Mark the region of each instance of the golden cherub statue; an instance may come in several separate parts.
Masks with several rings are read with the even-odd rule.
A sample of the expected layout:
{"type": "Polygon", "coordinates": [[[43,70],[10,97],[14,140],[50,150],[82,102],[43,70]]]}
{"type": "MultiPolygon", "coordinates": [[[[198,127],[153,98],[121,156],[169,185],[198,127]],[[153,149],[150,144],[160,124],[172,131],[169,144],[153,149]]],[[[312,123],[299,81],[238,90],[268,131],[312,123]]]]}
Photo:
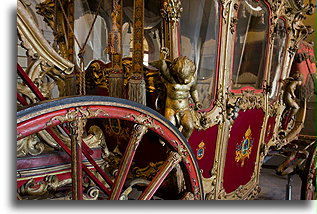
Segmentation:
{"type": "Polygon", "coordinates": [[[284,80],[283,79],[284,85],[284,89],[283,100],[286,106],[286,110],[289,111],[290,111],[290,115],[291,119],[294,119],[294,117],[300,108],[300,107],[296,100],[296,96],[295,93],[296,87],[302,84],[302,79],[303,79],[302,75],[298,72],[296,72],[290,77],[284,80]]]}
{"type": "Polygon", "coordinates": [[[177,127],[182,129],[181,131],[187,140],[189,138],[194,128],[194,122],[190,111],[189,102],[189,97],[190,95],[195,104],[195,110],[200,109],[202,106],[199,100],[198,93],[196,87],[197,82],[196,79],[196,68],[194,63],[189,59],[185,56],[181,56],[176,58],[172,61],[167,59],[168,53],[168,49],[162,47],[160,58],[160,60],[155,62],[151,64],[159,69],[162,77],[162,79],[166,88],[167,96],[165,104],[165,117],[170,121],[177,127]]]}

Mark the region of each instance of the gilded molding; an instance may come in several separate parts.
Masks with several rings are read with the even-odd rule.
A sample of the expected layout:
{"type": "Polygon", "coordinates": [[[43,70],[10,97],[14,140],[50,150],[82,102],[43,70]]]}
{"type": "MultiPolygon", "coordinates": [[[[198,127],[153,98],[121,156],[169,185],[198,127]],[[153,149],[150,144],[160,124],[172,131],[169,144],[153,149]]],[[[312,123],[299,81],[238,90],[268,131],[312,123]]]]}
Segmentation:
{"type": "Polygon", "coordinates": [[[215,160],[214,163],[213,167],[211,171],[211,176],[210,178],[206,178],[202,177],[203,184],[204,188],[204,192],[206,195],[206,200],[213,200],[215,199],[216,191],[216,185],[218,174],[218,166],[219,168],[218,160],[215,160]]]}
{"type": "Polygon", "coordinates": [[[283,1],[283,8],[281,12],[281,14],[288,22],[288,30],[290,31],[291,35],[291,39],[290,46],[288,50],[290,54],[290,58],[294,56],[300,42],[307,37],[307,35],[312,33],[313,31],[312,27],[311,26],[307,26],[303,24],[303,20],[305,19],[305,15],[310,15],[314,13],[315,7],[311,0],[309,2],[306,6],[302,0],[290,0],[288,1],[283,1]]]}
{"type": "MultiPolygon", "coordinates": [[[[122,27],[121,24],[122,9],[120,0],[113,0],[112,3],[112,10],[111,14],[112,22],[112,28],[109,34],[109,42],[108,53],[112,55],[118,55],[121,59],[122,50],[121,46],[122,48],[121,40],[122,42],[120,30],[121,30],[122,27]]],[[[116,59],[113,67],[115,70],[118,69],[120,70],[121,66],[122,65],[118,64],[116,59]]],[[[121,60],[118,61],[121,62],[121,60]]]]}
{"type": "Polygon", "coordinates": [[[194,193],[188,192],[186,192],[184,196],[183,196],[181,200],[195,200],[195,198],[193,194],[194,193]]]}
{"type": "Polygon", "coordinates": [[[57,189],[68,184],[71,184],[71,179],[67,179],[60,181],[56,175],[48,175],[42,180],[44,181],[35,182],[33,178],[29,180],[23,185],[18,189],[18,193],[22,196],[40,196],[46,194],[55,192],[57,189]]]}
{"type": "Polygon", "coordinates": [[[148,131],[148,127],[144,126],[145,125],[135,124],[132,132],[132,136],[131,141],[133,146],[133,150],[136,151],[137,148],[143,137],[147,132],[148,131]]]}
{"type": "Polygon", "coordinates": [[[59,69],[67,74],[73,73],[74,64],[73,64],[59,55],[49,44],[43,36],[39,29],[37,27],[31,16],[27,11],[27,8],[18,0],[17,7],[17,27],[19,35],[22,41],[22,44],[27,50],[28,55],[35,59],[41,59],[42,61],[50,66],[55,66],[59,69]]]}
{"type": "Polygon", "coordinates": [[[109,71],[109,75],[107,79],[106,77],[107,84],[106,84],[109,91],[109,96],[124,98],[124,80],[125,82],[124,76],[125,74],[123,69],[122,50],[122,0],[113,0],[112,3],[112,11],[111,15],[112,23],[112,28],[109,34],[109,43],[108,52],[111,57],[111,68],[109,71]]]}
{"type": "Polygon", "coordinates": [[[133,48],[132,67],[133,73],[143,73],[143,59],[144,51],[143,47],[144,27],[144,0],[135,0],[134,3],[134,17],[133,30],[134,28],[133,35],[133,48]]]}
{"type": "MultiPolygon", "coordinates": [[[[17,142],[17,156],[20,157],[27,155],[39,155],[45,150],[49,149],[53,149],[60,150],[61,148],[52,136],[45,130],[36,133],[38,134],[31,135],[22,139],[17,142]]],[[[83,140],[89,148],[96,148],[102,145],[105,140],[102,130],[97,126],[94,125],[89,128],[88,132],[88,136],[84,137],[83,140]]],[[[50,129],[64,142],[66,146],[70,148],[71,140],[68,136],[66,136],[59,131],[55,126],[50,129]]]]}
{"type": "MultiPolygon", "coordinates": [[[[17,190],[17,193],[21,196],[21,200],[26,199],[29,197],[41,199],[48,199],[61,188],[67,186],[68,186],[72,183],[72,179],[66,179],[59,181],[58,177],[55,175],[49,175],[44,177],[45,178],[41,181],[36,182],[33,178],[28,180],[28,181],[17,190]],[[49,198],[44,198],[47,197],[49,198]]],[[[86,200],[97,200],[99,196],[100,190],[95,187],[96,186],[92,186],[87,189],[87,193],[83,195],[83,199],[86,200]]],[[[57,196],[54,196],[53,200],[71,200],[71,195],[70,193],[66,193],[66,195],[62,197],[57,196]]]]}
{"type": "Polygon", "coordinates": [[[18,141],[17,142],[17,157],[19,157],[29,155],[38,155],[42,153],[44,151],[45,147],[44,143],[40,141],[40,140],[36,134],[34,134],[29,136],[28,136],[18,141]]]}
{"type": "Polygon", "coordinates": [[[170,152],[167,160],[168,160],[169,163],[170,161],[171,166],[175,167],[177,164],[181,162],[182,158],[182,157],[179,153],[175,152],[170,152]]]}
{"type": "MultiPolygon", "coordinates": [[[[59,96],[64,96],[66,93],[65,80],[65,76],[72,73],[74,66],[74,64],[60,56],[49,44],[44,37],[38,28],[34,20],[32,15],[29,11],[28,6],[19,1],[18,0],[17,17],[17,27],[19,39],[22,41],[21,46],[27,50],[27,55],[33,59],[31,63],[25,71],[29,77],[34,83],[46,99],[52,99],[53,97],[52,91],[57,85],[59,96]]],[[[31,104],[39,101],[34,94],[24,83],[17,82],[17,88],[19,93],[23,96],[29,98],[28,103],[31,104]]]]}
{"type": "Polygon", "coordinates": [[[109,71],[105,68],[105,64],[102,62],[98,60],[99,61],[95,61],[91,62],[85,72],[86,86],[89,89],[94,89],[96,86],[101,87],[107,89],[109,89],[109,71]]]}
{"type": "Polygon", "coordinates": [[[233,6],[234,11],[233,14],[233,15],[230,20],[230,30],[231,34],[234,34],[236,25],[238,22],[238,14],[239,6],[236,2],[233,6]]]}
{"type": "MultiPolygon", "coordinates": [[[[191,163],[188,160],[189,154],[188,150],[185,146],[185,145],[181,143],[177,143],[177,142],[173,140],[172,142],[176,144],[177,146],[177,150],[176,150],[177,152],[182,158],[185,163],[185,164],[189,165],[191,163]]],[[[190,170],[189,171],[190,173],[190,170]]]]}
{"type": "Polygon", "coordinates": [[[195,127],[195,129],[200,130],[206,130],[211,127],[218,124],[218,125],[224,122],[226,115],[226,109],[222,101],[223,101],[224,97],[222,91],[222,87],[221,85],[219,89],[218,89],[214,107],[213,107],[211,111],[207,112],[203,112],[195,111],[191,109],[190,108],[195,127]]]}
{"type": "Polygon", "coordinates": [[[130,118],[134,119],[132,121],[136,123],[141,124],[151,129],[158,130],[163,134],[163,130],[162,129],[159,125],[155,124],[154,119],[147,115],[142,114],[138,115],[130,114],[125,116],[122,118],[132,119],[130,118]]]}
{"type": "Polygon", "coordinates": [[[49,126],[53,125],[56,122],[54,121],[59,121],[59,123],[70,122],[75,120],[79,118],[83,119],[87,119],[95,117],[97,117],[101,114],[105,116],[106,116],[109,114],[104,111],[100,109],[94,110],[92,110],[88,107],[75,107],[75,109],[69,109],[65,115],[56,116],[51,118],[47,123],[46,125],[49,126]]]}
{"type": "Polygon", "coordinates": [[[264,109],[265,101],[265,94],[262,93],[256,94],[254,90],[243,90],[241,95],[237,95],[233,93],[228,93],[228,101],[229,105],[236,106],[240,109],[243,110],[252,109],[257,108],[257,109],[261,108],[264,109]]]}
{"type": "Polygon", "coordinates": [[[229,23],[228,22],[228,15],[229,15],[232,2],[232,0],[220,0],[220,2],[222,6],[223,10],[222,11],[222,17],[225,24],[229,23]]]}

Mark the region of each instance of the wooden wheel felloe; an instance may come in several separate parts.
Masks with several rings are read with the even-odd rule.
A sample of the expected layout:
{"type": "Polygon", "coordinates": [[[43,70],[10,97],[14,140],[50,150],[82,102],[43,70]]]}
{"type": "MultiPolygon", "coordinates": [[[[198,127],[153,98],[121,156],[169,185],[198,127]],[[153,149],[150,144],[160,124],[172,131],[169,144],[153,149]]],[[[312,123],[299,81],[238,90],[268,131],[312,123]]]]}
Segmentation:
{"type": "MultiPolygon", "coordinates": [[[[137,199],[141,200],[160,199],[171,199],[163,192],[168,192],[172,189],[178,191],[173,195],[174,199],[203,199],[203,193],[201,180],[199,170],[194,156],[186,140],[176,128],[161,115],[151,109],[137,103],[126,100],[108,97],[92,96],[85,96],[83,97],[73,97],[60,99],[41,103],[26,109],[22,110],[17,113],[17,138],[18,140],[43,130],[47,131],[54,137],[58,137],[53,133],[51,128],[57,126],[64,127],[68,127],[71,140],[71,145],[69,149],[62,141],[57,141],[66,153],[71,156],[72,184],[72,199],[83,199],[83,177],[88,176],[103,194],[105,199],[117,200],[120,199],[137,199]],[[92,157],[92,151],[88,148],[83,139],[87,124],[95,120],[111,120],[115,119],[130,126],[129,140],[125,143],[119,143],[109,140],[110,139],[105,131],[105,141],[108,140],[112,147],[120,148],[122,153],[118,162],[118,167],[110,172],[104,167],[96,163],[92,157]],[[153,175],[151,179],[147,179],[142,177],[131,177],[131,171],[140,168],[138,163],[147,164],[153,175]],[[147,145],[151,141],[158,144],[160,150],[165,152],[166,156],[159,158],[159,167],[154,168],[152,164],[145,157],[154,156],[158,152],[156,148],[152,148],[147,145]],[[89,169],[82,161],[83,157],[92,165],[94,170],[89,169]],[[128,196],[134,188],[137,188],[139,193],[132,196],[128,196]],[[177,187],[177,183],[183,184],[177,187]],[[174,182],[177,176],[178,181],[174,182]]],[[[108,165],[114,163],[111,158],[107,158],[108,165]]]]}
{"type": "Polygon", "coordinates": [[[301,176],[302,180],[301,193],[301,200],[316,200],[316,146],[315,142],[308,150],[309,151],[309,155],[304,168],[303,173],[301,176]]]}

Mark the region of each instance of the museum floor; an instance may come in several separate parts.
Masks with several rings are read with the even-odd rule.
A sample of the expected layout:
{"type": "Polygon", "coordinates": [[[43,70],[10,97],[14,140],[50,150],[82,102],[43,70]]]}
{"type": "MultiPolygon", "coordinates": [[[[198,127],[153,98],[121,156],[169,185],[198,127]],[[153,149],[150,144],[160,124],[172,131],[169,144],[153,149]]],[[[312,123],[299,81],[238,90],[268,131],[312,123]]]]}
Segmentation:
{"type": "MultiPolygon", "coordinates": [[[[272,159],[267,162],[267,164],[271,167],[266,167],[262,168],[260,178],[260,183],[261,191],[256,200],[285,200],[286,198],[286,192],[288,180],[288,176],[281,176],[276,174],[275,169],[271,166],[273,166],[279,162],[279,160],[277,159],[272,159]]],[[[300,200],[301,182],[301,178],[297,175],[293,175],[290,183],[292,188],[291,195],[291,199],[294,200],[300,200]]]]}

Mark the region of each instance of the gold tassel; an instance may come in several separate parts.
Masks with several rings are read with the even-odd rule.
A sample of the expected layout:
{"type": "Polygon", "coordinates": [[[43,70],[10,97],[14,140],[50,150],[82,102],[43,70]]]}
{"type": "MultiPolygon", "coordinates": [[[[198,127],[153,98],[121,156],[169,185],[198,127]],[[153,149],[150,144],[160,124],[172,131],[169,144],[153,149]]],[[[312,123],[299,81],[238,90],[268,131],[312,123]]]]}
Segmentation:
{"type": "Polygon", "coordinates": [[[124,87],[124,80],[123,73],[113,73],[115,74],[110,74],[108,80],[109,78],[109,96],[114,97],[120,98],[124,98],[124,87]]]}
{"type": "Polygon", "coordinates": [[[146,105],[146,88],[145,81],[142,79],[130,79],[129,82],[128,90],[128,94],[129,100],[131,100],[137,102],[141,104],[146,105]]]}

